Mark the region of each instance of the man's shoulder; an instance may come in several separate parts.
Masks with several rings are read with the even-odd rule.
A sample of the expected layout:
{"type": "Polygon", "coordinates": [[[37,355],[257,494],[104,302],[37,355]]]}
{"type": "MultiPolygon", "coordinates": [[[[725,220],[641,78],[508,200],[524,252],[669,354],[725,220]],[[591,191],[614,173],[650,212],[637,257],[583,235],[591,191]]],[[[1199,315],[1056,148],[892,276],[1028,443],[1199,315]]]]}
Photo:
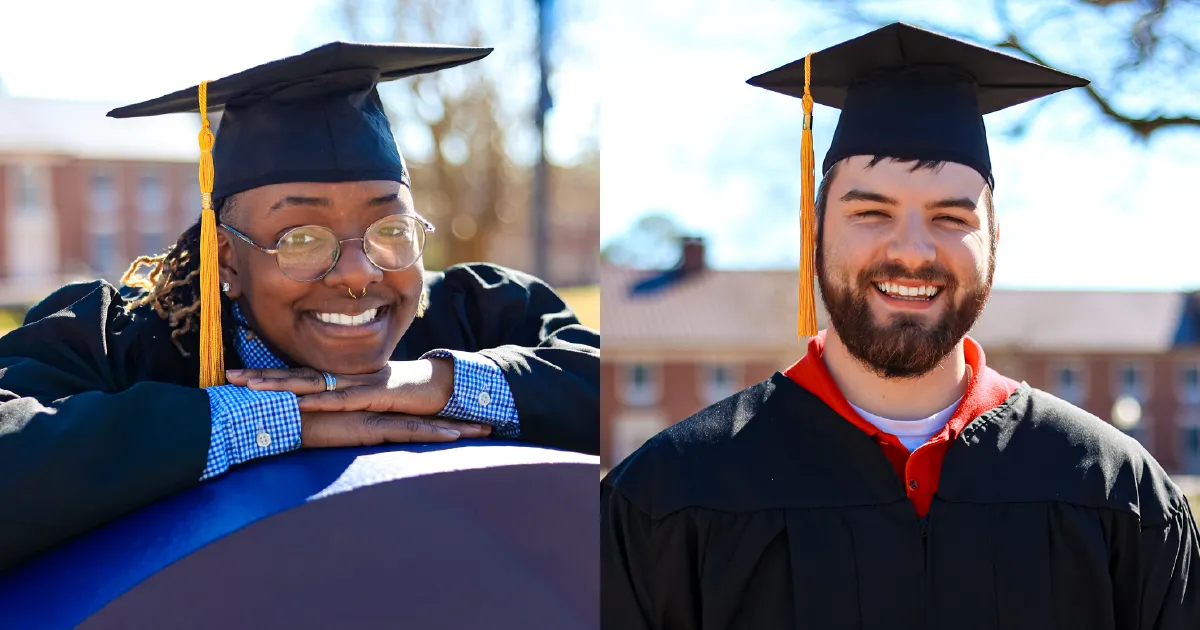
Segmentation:
{"type": "MultiPolygon", "coordinates": [[[[1001,452],[1006,451],[1008,464],[1022,469],[1030,484],[1070,502],[1137,513],[1148,525],[1164,520],[1179,511],[1184,496],[1159,463],[1140,442],[1090,412],[1047,392],[1024,385],[1011,400],[1014,412],[1011,422],[997,421],[992,429],[999,429],[993,436],[1001,452]]],[[[985,436],[990,429],[984,421],[976,437],[985,436]]],[[[965,435],[970,442],[972,433],[965,435]]]]}
{"type": "Polygon", "coordinates": [[[693,480],[710,475],[713,466],[719,465],[731,453],[730,444],[741,430],[761,409],[776,387],[776,380],[772,378],[757,383],[705,408],[655,435],[619,464],[605,477],[604,483],[617,489],[637,503],[660,504],[664,498],[678,495],[693,480]]]}

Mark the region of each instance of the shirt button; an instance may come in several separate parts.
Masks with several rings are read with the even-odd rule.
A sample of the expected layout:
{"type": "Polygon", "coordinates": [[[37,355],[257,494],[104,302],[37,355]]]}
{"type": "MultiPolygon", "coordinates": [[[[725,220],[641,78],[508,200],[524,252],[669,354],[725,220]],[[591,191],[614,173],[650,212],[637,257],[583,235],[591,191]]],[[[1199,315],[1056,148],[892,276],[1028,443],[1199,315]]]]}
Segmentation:
{"type": "Polygon", "coordinates": [[[259,432],[256,437],[256,442],[258,446],[264,448],[268,447],[271,443],[271,437],[268,433],[264,432],[259,432]]]}
{"type": "Polygon", "coordinates": [[[491,397],[488,392],[484,391],[479,394],[478,399],[478,403],[482,406],[488,406],[491,401],[491,397]]]}
{"type": "Polygon", "coordinates": [[[915,480],[910,480],[909,485],[910,489],[915,490],[918,488],[918,482],[914,479],[915,480]]]}

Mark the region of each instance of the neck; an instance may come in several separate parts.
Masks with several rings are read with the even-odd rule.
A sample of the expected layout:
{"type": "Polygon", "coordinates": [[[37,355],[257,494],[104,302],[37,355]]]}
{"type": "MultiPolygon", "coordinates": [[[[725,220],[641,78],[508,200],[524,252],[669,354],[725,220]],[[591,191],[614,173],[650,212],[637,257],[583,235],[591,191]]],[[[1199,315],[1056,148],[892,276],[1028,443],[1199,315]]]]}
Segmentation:
{"type": "Polygon", "coordinates": [[[850,403],[873,414],[886,418],[897,420],[926,418],[948,407],[963,396],[967,388],[969,371],[962,341],[957,344],[952,352],[932,370],[924,375],[908,378],[884,378],[873,372],[852,356],[831,326],[826,333],[823,361],[840,391],[850,403]]]}

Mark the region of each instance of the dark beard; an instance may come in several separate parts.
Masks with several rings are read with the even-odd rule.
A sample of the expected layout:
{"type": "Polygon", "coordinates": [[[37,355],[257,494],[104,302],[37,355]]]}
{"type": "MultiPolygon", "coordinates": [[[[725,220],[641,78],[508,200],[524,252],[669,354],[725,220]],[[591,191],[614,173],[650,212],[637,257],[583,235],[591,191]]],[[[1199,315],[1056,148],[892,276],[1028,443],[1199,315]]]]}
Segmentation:
{"type": "Polygon", "coordinates": [[[912,272],[896,262],[883,262],[861,271],[854,285],[843,287],[831,287],[822,268],[818,276],[823,302],[829,314],[831,324],[851,355],[878,376],[891,379],[914,378],[928,373],[950,354],[978,319],[990,294],[990,274],[986,284],[974,283],[968,287],[960,287],[955,277],[941,266],[926,265],[912,272]],[[882,326],[876,324],[870,307],[869,292],[875,292],[874,280],[891,277],[913,279],[942,286],[937,299],[947,300],[949,307],[930,327],[914,315],[893,315],[890,323],[882,326]]]}

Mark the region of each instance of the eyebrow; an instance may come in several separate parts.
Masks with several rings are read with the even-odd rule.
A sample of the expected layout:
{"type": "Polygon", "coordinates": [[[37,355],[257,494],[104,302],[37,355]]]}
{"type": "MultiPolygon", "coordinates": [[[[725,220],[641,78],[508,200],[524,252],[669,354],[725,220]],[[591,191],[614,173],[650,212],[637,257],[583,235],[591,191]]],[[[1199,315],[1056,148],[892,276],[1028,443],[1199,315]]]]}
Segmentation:
{"type": "Polygon", "coordinates": [[[950,198],[939,200],[926,205],[927,209],[939,209],[956,208],[974,212],[977,208],[977,204],[973,200],[963,197],[959,198],[950,198]]]}
{"type": "Polygon", "coordinates": [[[852,189],[840,198],[842,202],[864,201],[889,205],[897,205],[900,203],[894,199],[879,193],[856,189],[852,189]]]}
{"type": "MultiPolygon", "coordinates": [[[[326,208],[332,205],[331,201],[327,198],[321,197],[287,196],[278,201],[269,208],[268,215],[273,214],[285,208],[293,206],[298,206],[319,207],[326,208]]],[[[371,199],[368,203],[369,206],[373,206],[387,205],[398,201],[398,193],[391,193],[371,199]]]]}
{"type": "Polygon", "coordinates": [[[287,207],[294,206],[325,207],[331,206],[331,202],[328,198],[318,197],[290,196],[286,196],[278,201],[269,208],[268,215],[273,214],[287,207]]]}
{"type": "MultiPolygon", "coordinates": [[[[895,206],[900,204],[897,200],[879,193],[856,189],[852,189],[840,198],[842,202],[862,201],[895,206]]],[[[971,211],[977,210],[977,204],[971,199],[964,197],[946,198],[926,204],[926,209],[943,209],[956,208],[971,211]]]]}
{"type": "Polygon", "coordinates": [[[368,205],[371,206],[387,205],[398,201],[398,193],[393,193],[373,198],[369,201],[368,205]]]}

